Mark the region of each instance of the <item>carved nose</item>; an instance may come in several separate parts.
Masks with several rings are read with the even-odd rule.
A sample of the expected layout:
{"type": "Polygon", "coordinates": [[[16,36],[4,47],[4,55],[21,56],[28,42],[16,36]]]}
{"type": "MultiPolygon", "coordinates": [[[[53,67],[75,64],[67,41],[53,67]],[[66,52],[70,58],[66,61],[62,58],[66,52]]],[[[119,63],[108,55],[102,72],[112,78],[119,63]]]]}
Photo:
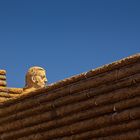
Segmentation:
{"type": "Polygon", "coordinates": [[[47,80],[46,78],[44,81],[44,82],[46,85],[48,81],[47,80]]]}

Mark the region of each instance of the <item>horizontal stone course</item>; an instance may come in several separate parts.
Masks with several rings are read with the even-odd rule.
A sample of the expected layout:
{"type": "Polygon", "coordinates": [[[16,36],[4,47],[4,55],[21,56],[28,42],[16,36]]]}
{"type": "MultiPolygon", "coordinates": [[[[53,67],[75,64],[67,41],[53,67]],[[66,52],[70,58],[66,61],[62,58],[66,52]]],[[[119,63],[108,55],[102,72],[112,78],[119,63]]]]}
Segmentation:
{"type": "Polygon", "coordinates": [[[110,64],[70,78],[65,79],[57,83],[52,84],[45,88],[44,88],[30,92],[24,92],[20,89],[0,88],[0,140],[45,140],[43,139],[52,140],[83,140],[87,139],[102,140],[136,140],[140,138],[140,54],[137,54],[110,64]]]}
{"type": "Polygon", "coordinates": [[[0,70],[0,89],[2,87],[6,87],[7,86],[6,79],[6,71],[4,70],[0,70]]]}

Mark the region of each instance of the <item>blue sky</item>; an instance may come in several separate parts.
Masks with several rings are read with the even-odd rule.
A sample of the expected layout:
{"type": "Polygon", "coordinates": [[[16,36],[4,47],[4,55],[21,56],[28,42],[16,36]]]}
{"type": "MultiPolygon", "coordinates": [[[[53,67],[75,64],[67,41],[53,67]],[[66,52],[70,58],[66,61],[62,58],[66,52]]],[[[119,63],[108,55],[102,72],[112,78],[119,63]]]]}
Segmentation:
{"type": "Polygon", "coordinates": [[[23,87],[25,74],[29,67],[34,66],[40,66],[46,69],[49,83],[52,83],[60,80],[89,70],[125,57],[140,52],[140,0],[22,0],[24,1],[16,0],[0,0],[0,68],[7,70],[7,78],[8,86],[13,87],[23,87]]]}

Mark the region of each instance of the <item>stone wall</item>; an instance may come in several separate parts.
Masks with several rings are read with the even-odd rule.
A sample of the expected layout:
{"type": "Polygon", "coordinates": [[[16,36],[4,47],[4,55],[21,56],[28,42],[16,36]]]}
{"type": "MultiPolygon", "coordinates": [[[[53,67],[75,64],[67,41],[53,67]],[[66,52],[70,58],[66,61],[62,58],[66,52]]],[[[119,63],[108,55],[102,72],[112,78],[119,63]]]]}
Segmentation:
{"type": "Polygon", "coordinates": [[[0,70],[0,87],[6,87],[6,83],[7,85],[6,80],[6,71],[4,70],[0,70]]]}
{"type": "Polygon", "coordinates": [[[79,75],[71,77],[50,85],[45,88],[40,89],[24,93],[19,92],[11,89],[8,90],[10,97],[2,97],[5,99],[0,99],[0,140],[136,140],[140,139],[140,54],[135,55],[115,62],[79,75]]]}

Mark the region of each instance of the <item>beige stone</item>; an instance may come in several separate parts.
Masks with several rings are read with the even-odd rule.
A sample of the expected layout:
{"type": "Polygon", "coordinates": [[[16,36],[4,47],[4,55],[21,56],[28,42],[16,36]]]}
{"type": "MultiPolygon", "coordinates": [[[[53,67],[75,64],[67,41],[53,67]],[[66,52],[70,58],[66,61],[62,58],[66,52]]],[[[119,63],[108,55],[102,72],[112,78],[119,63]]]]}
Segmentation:
{"type": "Polygon", "coordinates": [[[115,62],[85,73],[68,78],[46,86],[45,82],[46,80],[45,70],[39,67],[30,68],[26,76],[26,86],[24,91],[20,88],[16,88],[0,87],[0,140],[45,140],[43,139],[52,140],[116,140],[136,140],[140,139],[140,54],[138,54],[115,62]]]}
{"type": "Polygon", "coordinates": [[[26,75],[26,79],[25,80],[26,84],[24,88],[24,90],[29,89],[27,90],[32,89],[36,89],[44,87],[46,87],[47,78],[46,77],[46,72],[43,68],[36,66],[32,67],[28,70],[28,71],[26,75]]]}

